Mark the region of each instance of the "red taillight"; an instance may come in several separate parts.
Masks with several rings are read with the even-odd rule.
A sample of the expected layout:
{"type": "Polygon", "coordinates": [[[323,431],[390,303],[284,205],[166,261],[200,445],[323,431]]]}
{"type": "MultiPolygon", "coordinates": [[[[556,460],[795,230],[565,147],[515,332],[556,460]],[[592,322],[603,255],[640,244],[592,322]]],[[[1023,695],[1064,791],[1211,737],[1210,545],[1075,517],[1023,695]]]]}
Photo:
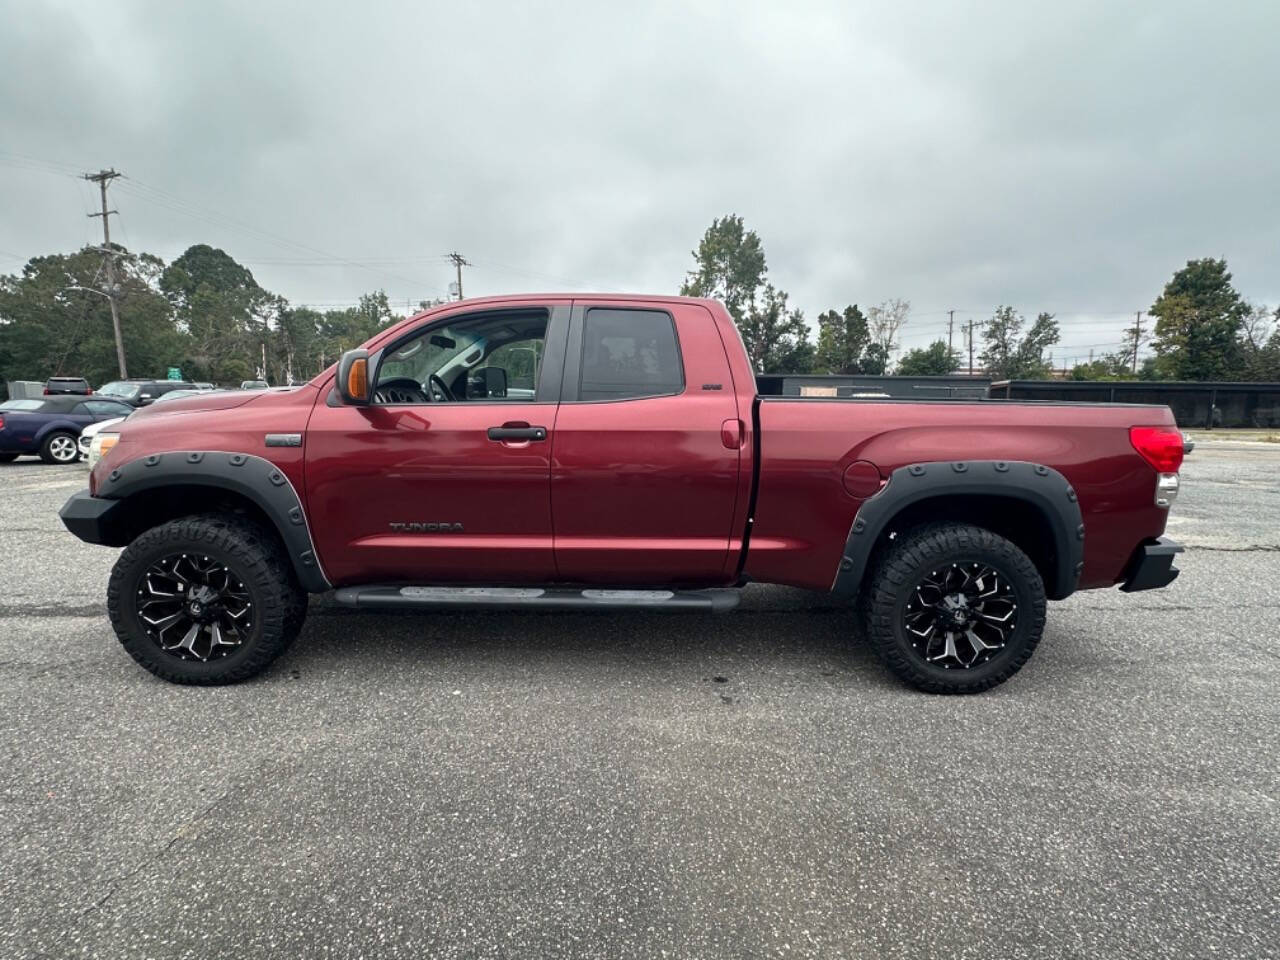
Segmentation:
{"type": "Polygon", "coordinates": [[[2,415],[0,415],[0,430],[4,429],[4,419],[2,415]]]}
{"type": "Polygon", "coordinates": [[[1179,431],[1173,426],[1132,426],[1129,432],[1131,444],[1137,451],[1158,473],[1177,473],[1184,457],[1183,437],[1179,431]]]}
{"type": "Polygon", "coordinates": [[[91,396],[93,395],[93,391],[91,387],[86,389],[86,395],[91,396]]]}
{"type": "Polygon", "coordinates": [[[51,391],[46,387],[43,390],[43,394],[46,395],[50,395],[51,391]]]}

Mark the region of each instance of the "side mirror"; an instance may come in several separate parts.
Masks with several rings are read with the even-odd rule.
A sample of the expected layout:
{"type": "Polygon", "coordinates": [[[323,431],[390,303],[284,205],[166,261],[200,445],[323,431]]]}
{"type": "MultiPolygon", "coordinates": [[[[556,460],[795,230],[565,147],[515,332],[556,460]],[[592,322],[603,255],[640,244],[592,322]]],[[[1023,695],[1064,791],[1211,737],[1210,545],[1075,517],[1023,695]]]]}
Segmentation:
{"type": "Polygon", "coordinates": [[[368,351],[363,349],[352,349],[342,355],[338,368],[337,387],[343,403],[349,405],[368,405],[371,399],[369,382],[368,351]]]}
{"type": "Polygon", "coordinates": [[[145,405],[150,403],[154,399],[150,393],[142,393],[139,398],[140,402],[145,405]]]}

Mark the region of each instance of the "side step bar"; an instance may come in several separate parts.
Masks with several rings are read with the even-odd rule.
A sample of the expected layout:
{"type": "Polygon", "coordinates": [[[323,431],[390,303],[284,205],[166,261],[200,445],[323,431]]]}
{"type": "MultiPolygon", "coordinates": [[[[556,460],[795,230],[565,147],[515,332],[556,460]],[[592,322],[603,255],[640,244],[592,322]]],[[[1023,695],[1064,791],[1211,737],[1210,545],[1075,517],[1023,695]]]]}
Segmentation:
{"type": "Polygon", "coordinates": [[[370,585],[340,588],[334,592],[339,604],[362,609],[460,608],[495,609],[592,610],[627,608],[654,610],[727,612],[738,605],[741,591],[731,588],[683,591],[517,587],[461,587],[370,585]]]}

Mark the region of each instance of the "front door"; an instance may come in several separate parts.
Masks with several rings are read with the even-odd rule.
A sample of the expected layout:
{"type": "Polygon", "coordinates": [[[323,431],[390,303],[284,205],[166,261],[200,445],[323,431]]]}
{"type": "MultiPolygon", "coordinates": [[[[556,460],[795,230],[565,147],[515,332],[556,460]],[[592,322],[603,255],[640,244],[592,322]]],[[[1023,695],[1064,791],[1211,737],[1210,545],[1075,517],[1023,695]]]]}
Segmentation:
{"type": "Polygon", "coordinates": [[[334,585],[361,583],[546,582],[555,578],[549,491],[550,460],[569,311],[568,302],[543,301],[436,316],[370,356],[374,403],[364,407],[346,406],[321,398],[306,431],[306,483],[311,526],[322,565],[334,585]]]}
{"type": "Polygon", "coordinates": [[[561,399],[552,446],[552,497],[558,573],[563,580],[638,586],[664,584],[711,585],[733,579],[737,561],[729,553],[738,493],[741,428],[727,357],[712,315],[699,304],[665,301],[626,304],[575,301],[561,399]]]}

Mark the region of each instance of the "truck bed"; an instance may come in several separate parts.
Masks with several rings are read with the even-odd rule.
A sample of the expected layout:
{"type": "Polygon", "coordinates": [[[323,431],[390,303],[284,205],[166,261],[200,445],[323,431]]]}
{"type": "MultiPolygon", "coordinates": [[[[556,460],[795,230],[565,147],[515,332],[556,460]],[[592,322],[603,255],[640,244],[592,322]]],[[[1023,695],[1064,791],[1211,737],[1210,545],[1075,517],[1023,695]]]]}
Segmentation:
{"type": "Polygon", "coordinates": [[[758,398],[754,413],[759,475],[753,527],[743,572],[755,579],[830,590],[845,538],[832,536],[832,530],[848,531],[860,506],[876,491],[866,492],[866,476],[888,478],[894,470],[921,461],[1009,460],[1042,463],[1062,473],[1078,494],[1089,545],[1080,588],[1110,586],[1121,579],[1136,542],[1163,534],[1168,511],[1154,505],[1152,471],[1129,442],[1129,426],[1175,424],[1168,407],[1130,404],[1091,404],[1001,401],[792,398],[758,398]],[[844,478],[856,461],[864,461],[850,474],[863,480],[862,496],[851,495],[844,478]]]}

